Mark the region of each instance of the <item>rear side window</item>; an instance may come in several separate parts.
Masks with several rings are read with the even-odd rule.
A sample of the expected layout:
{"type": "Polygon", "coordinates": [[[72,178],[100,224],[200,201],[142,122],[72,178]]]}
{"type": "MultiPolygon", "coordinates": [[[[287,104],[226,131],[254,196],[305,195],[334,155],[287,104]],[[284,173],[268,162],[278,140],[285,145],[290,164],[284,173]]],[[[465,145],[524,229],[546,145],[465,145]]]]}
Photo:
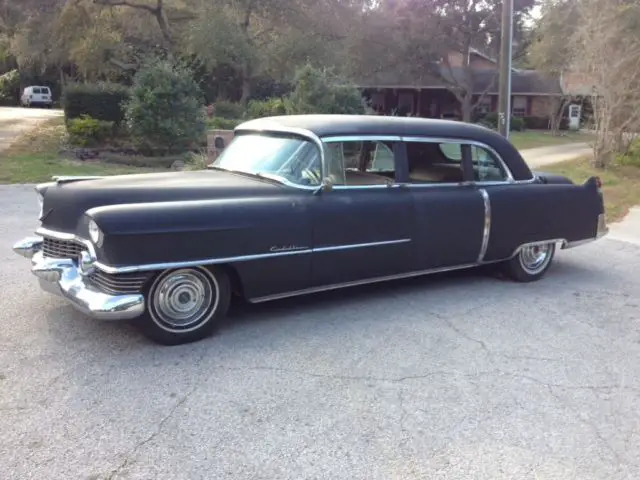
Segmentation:
{"type": "MultiPolygon", "coordinates": [[[[484,148],[476,145],[469,145],[472,160],[474,181],[479,182],[489,182],[504,181],[508,180],[508,174],[501,163],[491,152],[484,148]]],[[[462,144],[440,144],[440,150],[447,159],[452,162],[460,163],[462,159],[462,144]]]]}

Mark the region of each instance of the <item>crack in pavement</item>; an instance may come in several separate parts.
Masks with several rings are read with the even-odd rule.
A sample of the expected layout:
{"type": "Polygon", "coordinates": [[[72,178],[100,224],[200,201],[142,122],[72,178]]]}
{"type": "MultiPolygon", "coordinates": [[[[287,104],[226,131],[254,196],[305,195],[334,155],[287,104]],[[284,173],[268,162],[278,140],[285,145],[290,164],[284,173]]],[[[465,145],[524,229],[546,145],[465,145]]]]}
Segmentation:
{"type": "MultiPolygon", "coordinates": [[[[132,464],[138,451],[155,439],[162,431],[165,425],[180,407],[184,405],[186,402],[209,377],[205,377],[200,380],[195,382],[194,386],[179,400],[171,407],[168,413],[157,423],[154,431],[141,441],[135,444],[124,456],[124,458],[120,464],[110,472],[106,480],[113,480],[125,469],[132,464]]],[[[198,361],[198,363],[202,362],[209,351],[203,347],[203,352],[198,361]]]]}

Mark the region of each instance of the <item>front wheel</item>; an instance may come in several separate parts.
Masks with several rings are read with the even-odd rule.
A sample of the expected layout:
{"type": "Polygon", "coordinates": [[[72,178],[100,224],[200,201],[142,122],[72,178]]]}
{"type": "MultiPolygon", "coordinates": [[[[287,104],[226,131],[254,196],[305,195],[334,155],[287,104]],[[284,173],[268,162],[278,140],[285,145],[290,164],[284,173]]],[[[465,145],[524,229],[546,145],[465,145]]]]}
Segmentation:
{"type": "Polygon", "coordinates": [[[532,282],[540,279],[545,275],[551,264],[555,254],[556,246],[554,242],[531,245],[521,248],[517,255],[503,264],[503,270],[505,274],[513,280],[520,282],[532,282]]]}
{"type": "Polygon", "coordinates": [[[229,306],[231,293],[229,277],[222,269],[197,267],[164,271],[155,278],[147,292],[146,299],[147,313],[137,321],[144,335],[158,343],[168,345],[175,345],[198,341],[211,335],[226,314],[229,306]]]}

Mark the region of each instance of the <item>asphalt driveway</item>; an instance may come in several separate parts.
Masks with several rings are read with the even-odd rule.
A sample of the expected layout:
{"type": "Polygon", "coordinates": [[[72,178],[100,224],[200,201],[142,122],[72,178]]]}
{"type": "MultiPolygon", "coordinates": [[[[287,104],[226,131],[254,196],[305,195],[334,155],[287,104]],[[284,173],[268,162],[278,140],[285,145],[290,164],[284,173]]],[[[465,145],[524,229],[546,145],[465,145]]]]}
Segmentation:
{"type": "Polygon", "coordinates": [[[399,479],[637,479],[640,475],[640,259],[640,246],[608,239],[560,254],[546,280],[525,286],[491,278],[480,273],[439,276],[342,291],[255,306],[237,305],[228,326],[217,337],[187,346],[164,348],[147,342],[128,325],[100,323],[86,319],[59,300],[40,292],[25,260],[11,253],[11,244],[36,228],[37,201],[30,187],[0,187],[0,367],[0,478],[7,479],[399,479]]]}

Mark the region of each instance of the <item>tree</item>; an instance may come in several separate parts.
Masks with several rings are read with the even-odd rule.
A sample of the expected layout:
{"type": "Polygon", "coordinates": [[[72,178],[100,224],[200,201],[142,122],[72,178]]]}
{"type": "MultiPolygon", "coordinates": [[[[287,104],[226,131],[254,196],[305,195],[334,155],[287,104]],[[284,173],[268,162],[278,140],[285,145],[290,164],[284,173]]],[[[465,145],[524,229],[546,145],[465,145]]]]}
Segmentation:
{"type": "Polygon", "coordinates": [[[312,113],[323,114],[365,114],[365,109],[361,92],[356,88],[345,84],[333,72],[326,69],[318,69],[308,64],[299,69],[296,74],[294,91],[288,96],[286,104],[288,113],[293,114],[308,114],[312,113]]]}
{"type": "Polygon", "coordinates": [[[317,64],[333,64],[335,59],[327,42],[336,42],[346,38],[345,27],[341,30],[343,23],[333,21],[337,11],[350,12],[349,8],[337,0],[315,3],[310,3],[299,0],[238,0],[207,8],[197,21],[193,22],[188,38],[188,51],[211,70],[224,64],[232,66],[242,85],[240,102],[245,104],[251,96],[254,80],[265,73],[279,80],[292,77],[296,67],[310,60],[317,64]]]}
{"type": "Polygon", "coordinates": [[[179,63],[162,59],[152,59],[144,64],[135,76],[130,98],[125,107],[125,117],[130,131],[140,146],[158,148],[165,152],[186,150],[201,139],[206,131],[206,121],[201,92],[194,80],[192,71],[179,63]]]}
{"type": "MultiPolygon", "coordinates": [[[[360,44],[360,49],[370,48],[372,38],[384,36],[381,46],[373,43],[375,51],[381,52],[376,67],[381,70],[391,70],[417,80],[430,77],[442,81],[456,97],[462,106],[463,121],[471,121],[474,109],[473,73],[470,63],[471,53],[475,50],[492,52],[499,46],[502,0],[398,0],[381,2],[373,12],[368,13],[362,17],[365,28],[359,33],[364,40],[360,44]],[[460,53],[461,65],[456,67],[452,63],[451,52],[460,53]],[[378,29],[385,24],[391,23],[392,27],[378,29]],[[386,48],[389,53],[381,53],[386,48]]],[[[516,0],[514,9],[514,30],[516,39],[523,37],[522,21],[534,4],[535,0],[516,0]]],[[[497,86],[498,72],[496,68],[494,82],[488,87],[497,86]]]]}
{"type": "MultiPolygon", "coordinates": [[[[532,36],[533,38],[529,47],[528,55],[531,66],[536,69],[545,72],[557,81],[561,81],[562,77],[571,66],[574,53],[572,39],[576,34],[576,30],[581,20],[577,0],[545,0],[541,6],[541,17],[536,26],[532,36]]],[[[559,135],[561,120],[568,105],[574,100],[574,96],[569,92],[565,92],[562,96],[546,98],[545,105],[552,135],[559,135]]]]}

